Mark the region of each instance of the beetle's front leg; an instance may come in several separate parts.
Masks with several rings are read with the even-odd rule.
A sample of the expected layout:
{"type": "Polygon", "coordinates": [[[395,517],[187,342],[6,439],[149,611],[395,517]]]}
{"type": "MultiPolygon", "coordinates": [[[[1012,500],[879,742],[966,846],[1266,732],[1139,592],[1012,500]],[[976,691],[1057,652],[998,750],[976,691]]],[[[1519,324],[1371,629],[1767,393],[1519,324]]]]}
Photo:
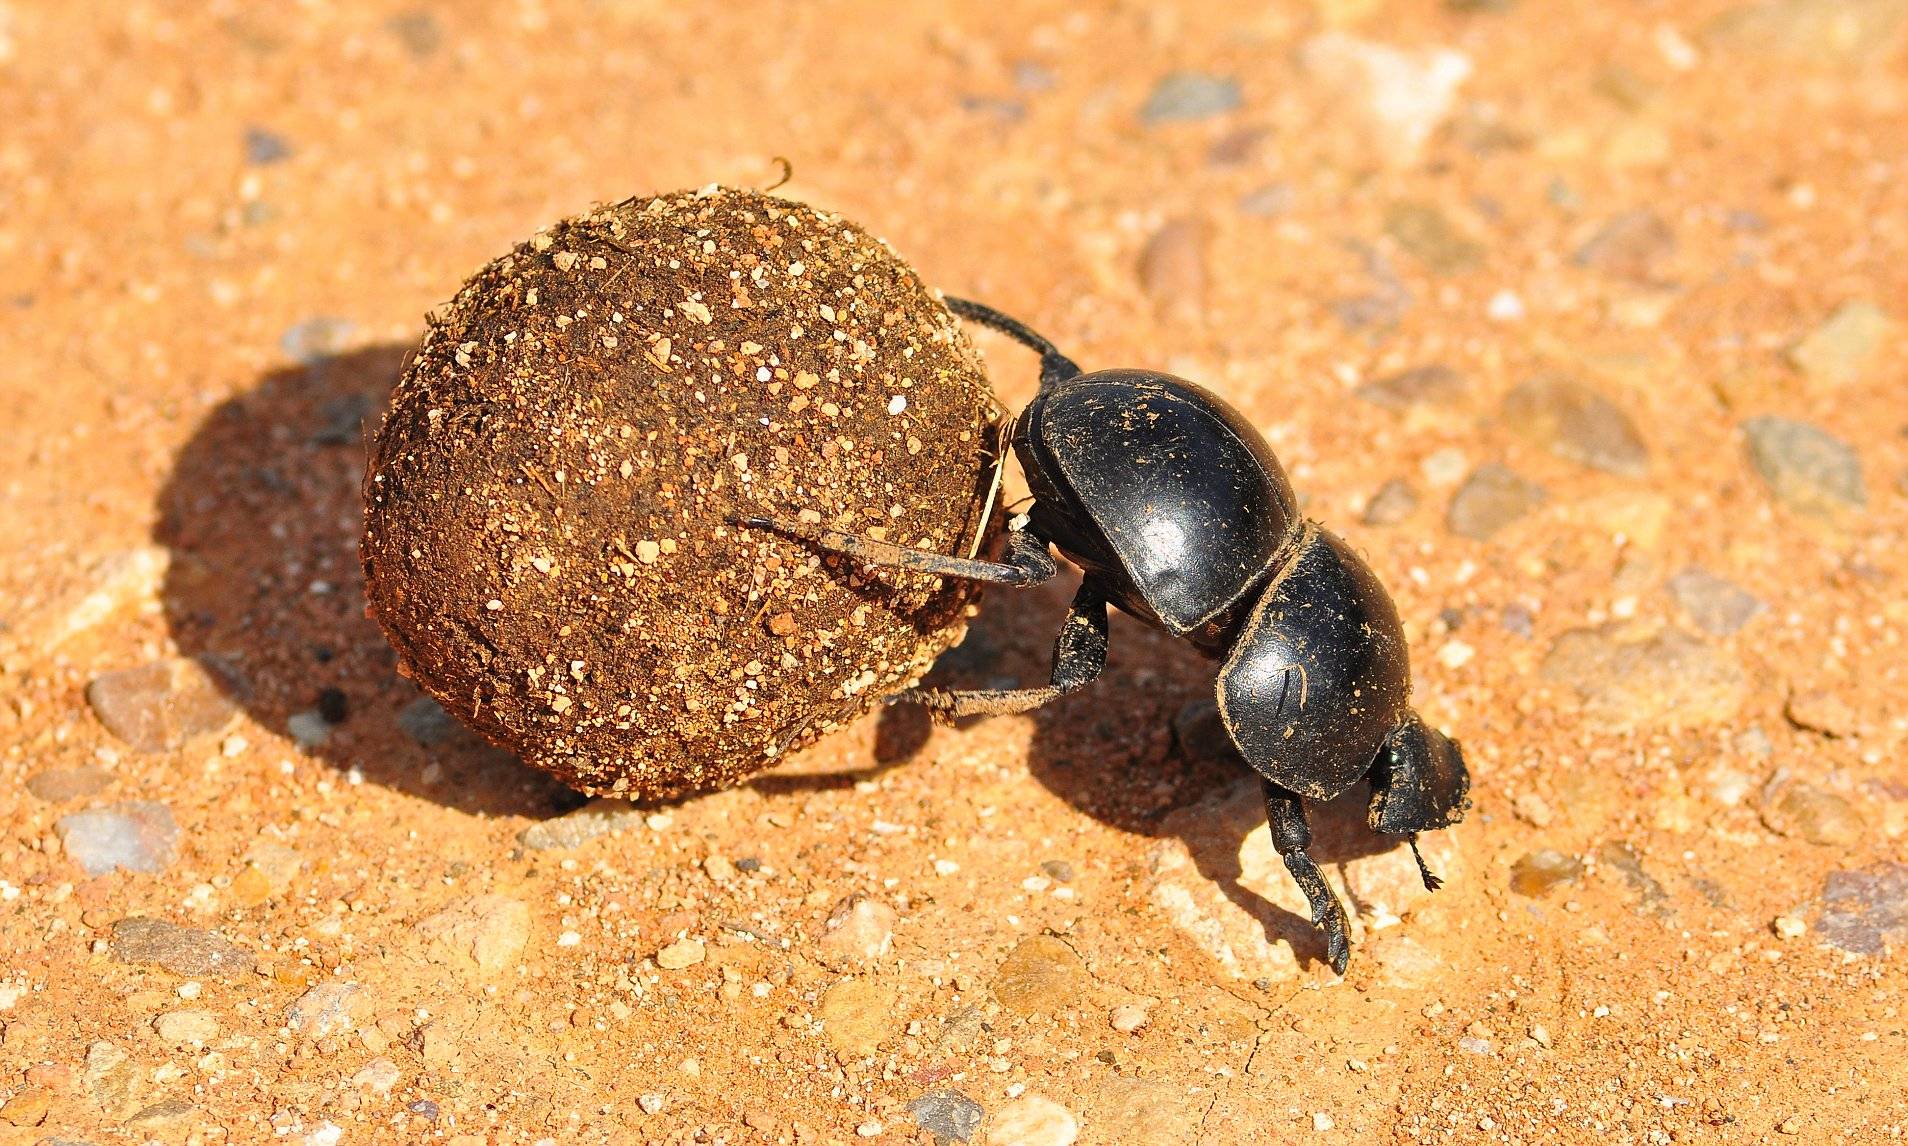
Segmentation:
{"type": "Polygon", "coordinates": [[[937,717],[945,719],[969,715],[1002,715],[1030,711],[1090,683],[1104,671],[1108,644],[1108,615],[1106,598],[1090,577],[1082,582],[1071,604],[1067,618],[1055,642],[1049,684],[1042,687],[1001,690],[951,690],[934,688],[906,690],[890,699],[896,703],[916,703],[928,708],[937,717]]]}
{"type": "Polygon", "coordinates": [[[1314,927],[1323,932],[1328,962],[1336,973],[1344,975],[1349,959],[1349,924],[1342,907],[1308,852],[1312,837],[1299,796],[1265,779],[1262,783],[1272,840],[1293,879],[1309,903],[1314,927]]]}
{"type": "Polygon", "coordinates": [[[810,543],[826,551],[840,554],[874,565],[1014,587],[1032,587],[1052,578],[1057,572],[1057,565],[1049,550],[1047,541],[1029,528],[1023,516],[1009,525],[1007,551],[1002,562],[995,562],[961,558],[910,548],[791,519],[733,515],[729,519],[732,524],[784,534],[810,543]]]}

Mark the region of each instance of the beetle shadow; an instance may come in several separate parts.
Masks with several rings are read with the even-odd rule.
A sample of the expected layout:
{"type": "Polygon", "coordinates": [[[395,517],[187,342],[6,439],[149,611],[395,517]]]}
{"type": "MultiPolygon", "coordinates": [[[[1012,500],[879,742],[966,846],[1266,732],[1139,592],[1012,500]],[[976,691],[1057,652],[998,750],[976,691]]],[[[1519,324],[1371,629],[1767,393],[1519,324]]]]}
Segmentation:
{"type": "MultiPolygon", "coordinates": [[[[1308,917],[1273,902],[1246,884],[1240,851],[1248,833],[1265,823],[1258,779],[1233,748],[1213,710],[1213,684],[1218,666],[1187,645],[1115,611],[1112,616],[1106,673],[1081,691],[1035,711],[1028,766],[1036,779],[1070,805],[1114,828],[1148,839],[1177,841],[1201,876],[1265,930],[1267,941],[1288,943],[1299,957],[1325,965],[1325,944],[1308,917]]],[[[939,661],[927,683],[957,688],[996,688],[1044,681],[1050,669],[1051,646],[1067,615],[1074,579],[1064,576],[1034,591],[991,590],[964,643],[939,661]]],[[[1306,804],[1315,839],[1309,853],[1324,868],[1388,851],[1398,842],[1371,834],[1363,820],[1368,791],[1362,783],[1328,805],[1306,804]]],[[[883,716],[891,720],[910,709],[896,707],[883,716]]],[[[1364,905],[1346,902],[1348,913],[1364,905]]]]}
{"type": "Polygon", "coordinates": [[[182,653],[207,662],[235,701],[266,729],[289,735],[295,719],[309,753],[344,772],[469,814],[546,816],[580,804],[583,798],[457,725],[396,672],[396,655],[366,611],[358,552],[366,437],[378,423],[410,346],[387,343],[310,360],[266,373],[255,386],[214,408],[182,450],[159,497],[155,540],[171,552],[161,598],[170,630],[182,653]]]}

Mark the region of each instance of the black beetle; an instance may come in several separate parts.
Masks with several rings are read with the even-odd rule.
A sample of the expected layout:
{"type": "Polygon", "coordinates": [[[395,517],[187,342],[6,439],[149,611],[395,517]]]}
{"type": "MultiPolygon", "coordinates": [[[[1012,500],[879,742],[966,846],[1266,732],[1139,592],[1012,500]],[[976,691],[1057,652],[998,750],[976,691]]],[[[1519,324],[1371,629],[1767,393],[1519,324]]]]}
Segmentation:
{"type": "Polygon", "coordinates": [[[791,520],[746,517],[741,524],[778,531],[866,562],[1009,586],[1033,586],[1056,575],[1052,545],[1085,571],[1054,650],[1050,683],[1044,687],[971,691],[918,688],[896,696],[949,716],[1025,712],[1089,684],[1105,667],[1109,604],[1190,643],[1221,664],[1215,686],[1221,720],[1244,759],[1261,777],[1273,841],[1324,934],[1328,961],[1342,975],[1350,957],[1346,916],[1307,851],[1312,838],[1300,797],[1325,801],[1368,779],[1370,829],[1408,838],[1427,889],[1440,886],[1417,851],[1417,832],[1449,827],[1467,810],[1469,778],[1458,744],[1426,724],[1407,704],[1410,682],[1406,644],[1396,608],[1370,568],[1345,542],[1300,515],[1288,478],[1263,437],[1227,403],[1192,383],[1155,371],[1119,369],[1086,373],[1030,327],[979,303],[949,298],[954,313],[1000,331],[1041,354],[1041,380],[1035,399],[1010,423],[1010,441],[1031,488],[1033,508],[1012,520],[1002,562],[977,561],[922,552],[791,520]]]}

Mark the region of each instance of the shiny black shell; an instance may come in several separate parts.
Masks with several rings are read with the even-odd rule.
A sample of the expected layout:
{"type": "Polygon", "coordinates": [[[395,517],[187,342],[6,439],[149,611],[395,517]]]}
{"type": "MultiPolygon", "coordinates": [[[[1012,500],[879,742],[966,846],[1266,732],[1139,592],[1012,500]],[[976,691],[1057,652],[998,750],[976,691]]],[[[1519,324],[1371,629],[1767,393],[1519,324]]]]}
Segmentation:
{"type": "Polygon", "coordinates": [[[1260,595],[1217,678],[1217,698],[1224,723],[1248,764],[1275,784],[1314,800],[1330,800],[1366,776],[1386,739],[1407,716],[1410,679],[1406,642],[1396,608],[1370,568],[1342,540],[1315,526],[1310,525],[1260,595]]]}
{"type": "Polygon", "coordinates": [[[1115,605],[1215,654],[1223,650],[1240,611],[1300,525],[1295,496],[1284,470],[1257,430],[1225,402],[1192,382],[1152,371],[1118,369],[1081,374],[1044,389],[1016,420],[1013,443],[1035,498],[1033,525],[1102,582],[1115,605]]]}

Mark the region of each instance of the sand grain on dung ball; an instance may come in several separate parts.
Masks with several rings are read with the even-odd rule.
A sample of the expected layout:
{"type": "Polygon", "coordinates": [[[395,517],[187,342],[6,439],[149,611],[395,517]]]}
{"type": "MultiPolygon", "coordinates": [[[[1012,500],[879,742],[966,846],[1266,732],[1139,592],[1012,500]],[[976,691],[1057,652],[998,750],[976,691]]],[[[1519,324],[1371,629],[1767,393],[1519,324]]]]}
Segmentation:
{"type": "Polygon", "coordinates": [[[867,711],[878,698],[915,680],[961,632],[973,587],[914,574],[866,572],[795,541],[726,524],[731,513],[784,515],[944,553],[971,553],[985,516],[994,467],[997,409],[975,354],[942,304],[882,242],[839,217],[758,193],[714,189],[627,201],[556,225],[481,270],[434,321],[400,382],[368,466],[363,557],[369,603],[415,681],[485,736],[587,792],[663,797],[730,783],[867,711]]]}

